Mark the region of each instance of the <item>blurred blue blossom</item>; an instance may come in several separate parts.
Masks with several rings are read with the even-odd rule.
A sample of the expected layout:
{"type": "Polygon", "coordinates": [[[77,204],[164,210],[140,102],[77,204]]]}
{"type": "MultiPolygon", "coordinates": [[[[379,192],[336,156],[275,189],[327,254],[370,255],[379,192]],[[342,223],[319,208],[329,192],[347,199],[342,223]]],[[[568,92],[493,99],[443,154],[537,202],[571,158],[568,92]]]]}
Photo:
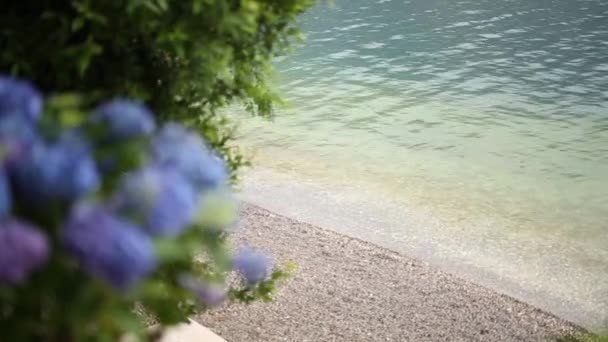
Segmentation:
{"type": "Polygon", "coordinates": [[[226,300],[227,294],[225,289],[223,285],[217,284],[203,284],[201,283],[198,287],[194,288],[193,291],[197,298],[204,304],[209,307],[214,307],[219,305],[226,300]]]}
{"type": "Polygon", "coordinates": [[[13,220],[0,223],[0,283],[19,284],[25,281],[28,275],[37,268],[44,264],[48,258],[49,252],[49,246],[46,236],[37,229],[30,225],[16,220],[13,220]]]}
{"type": "Polygon", "coordinates": [[[9,184],[5,170],[0,168],[0,219],[3,219],[9,215],[11,209],[12,203],[12,196],[10,191],[9,184]]]}
{"type": "Polygon", "coordinates": [[[224,285],[215,283],[208,283],[202,282],[196,279],[191,275],[184,275],[179,278],[179,283],[185,288],[193,292],[199,301],[209,307],[215,307],[219,305],[227,299],[227,292],[224,285]]]}
{"type": "Polygon", "coordinates": [[[210,150],[200,136],[195,133],[188,130],[179,124],[169,123],[162,128],[152,143],[152,149],[153,157],[156,163],[163,166],[174,167],[180,172],[199,189],[214,187],[223,184],[227,181],[227,171],[223,160],[210,150]]]}
{"type": "Polygon", "coordinates": [[[123,99],[117,99],[105,103],[99,106],[94,112],[91,118],[93,123],[106,125],[112,138],[116,138],[121,139],[151,134],[155,128],[153,116],[149,109],[139,102],[123,99]]]}
{"type": "Polygon", "coordinates": [[[39,140],[35,125],[27,119],[19,116],[9,116],[5,117],[0,117],[0,143],[2,147],[2,156],[4,159],[5,163],[10,163],[19,158],[28,148],[39,140]]]}
{"type": "Polygon", "coordinates": [[[10,78],[4,76],[0,76],[0,134],[1,154],[4,164],[8,164],[21,155],[26,148],[34,142],[38,140],[38,136],[35,125],[41,113],[42,107],[42,99],[40,94],[27,82],[10,78]]]}
{"type": "Polygon", "coordinates": [[[100,183],[99,175],[95,163],[85,142],[80,140],[76,135],[68,134],[58,141],[49,145],[38,143],[33,146],[12,165],[11,174],[14,178],[17,189],[24,198],[38,204],[43,204],[50,199],[55,198],[66,200],[74,200],[96,189],[100,183]]]}
{"type": "Polygon", "coordinates": [[[254,285],[263,281],[269,276],[271,267],[271,260],[264,254],[254,250],[248,247],[244,247],[238,251],[233,260],[234,269],[242,274],[246,281],[250,285],[254,285]]]}
{"type": "Polygon", "coordinates": [[[15,116],[27,118],[28,120],[37,121],[41,115],[42,109],[42,96],[29,82],[4,76],[0,76],[0,118],[11,116],[15,116]]]}
{"type": "Polygon", "coordinates": [[[155,255],[151,239],[141,230],[127,222],[115,216],[106,209],[99,206],[82,204],[76,206],[62,232],[62,240],[66,250],[78,260],[84,271],[91,275],[100,277],[117,289],[128,289],[152,271],[156,265],[155,255]]]}
{"type": "Polygon", "coordinates": [[[147,168],[127,175],[123,180],[115,197],[113,204],[119,212],[129,215],[133,215],[141,221],[144,228],[154,235],[167,236],[174,236],[180,233],[191,224],[198,205],[198,195],[192,185],[179,174],[172,169],[157,167],[147,167],[147,168]]]}

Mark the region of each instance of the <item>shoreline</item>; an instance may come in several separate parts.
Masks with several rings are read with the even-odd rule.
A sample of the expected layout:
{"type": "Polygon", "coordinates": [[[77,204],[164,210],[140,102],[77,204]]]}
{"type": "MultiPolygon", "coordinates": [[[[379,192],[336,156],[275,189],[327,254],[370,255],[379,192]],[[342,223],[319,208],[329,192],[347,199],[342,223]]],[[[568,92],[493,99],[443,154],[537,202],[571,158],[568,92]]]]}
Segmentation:
{"type": "Polygon", "coordinates": [[[347,236],[286,217],[247,203],[242,203],[240,229],[235,235],[235,244],[247,243],[266,251],[275,257],[279,264],[294,262],[298,265],[293,278],[287,280],[279,289],[273,303],[235,304],[208,312],[195,319],[230,342],[247,341],[432,341],[442,340],[525,341],[538,341],[551,337],[584,332],[582,328],[533,306],[442,271],[423,261],[411,258],[365,241],[347,236]]]}
{"type": "Polygon", "coordinates": [[[603,263],[590,257],[582,246],[569,245],[547,232],[521,229],[506,217],[472,213],[459,207],[457,203],[450,203],[453,207],[436,207],[431,203],[418,202],[411,199],[392,196],[371,184],[351,183],[305,176],[307,170],[287,169],[254,168],[245,173],[239,197],[244,201],[267,209],[275,213],[365,241],[430,264],[459,277],[530,304],[575,323],[591,331],[602,332],[608,330],[608,270],[603,263]]]}

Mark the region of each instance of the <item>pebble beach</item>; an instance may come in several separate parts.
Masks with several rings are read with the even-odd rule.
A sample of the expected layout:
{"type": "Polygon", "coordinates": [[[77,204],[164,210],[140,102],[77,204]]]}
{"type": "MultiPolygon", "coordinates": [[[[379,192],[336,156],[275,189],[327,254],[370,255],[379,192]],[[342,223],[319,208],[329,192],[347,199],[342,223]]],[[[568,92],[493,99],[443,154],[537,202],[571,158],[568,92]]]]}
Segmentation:
{"type": "Polygon", "coordinates": [[[369,243],[291,219],[243,202],[241,206],[241,226],[234,238],[235,245],[249,244],[270,253],[278,264],[295,263],[297,267],[292,278],[285,281],[277,292],[274,302],[224,306],[196,317],[197,321],[231,342],[277,341],[543,341],[555,337],[581,333],[582,329],[571,323],[532,306],[444,272],[426,263],[369,243]]]}

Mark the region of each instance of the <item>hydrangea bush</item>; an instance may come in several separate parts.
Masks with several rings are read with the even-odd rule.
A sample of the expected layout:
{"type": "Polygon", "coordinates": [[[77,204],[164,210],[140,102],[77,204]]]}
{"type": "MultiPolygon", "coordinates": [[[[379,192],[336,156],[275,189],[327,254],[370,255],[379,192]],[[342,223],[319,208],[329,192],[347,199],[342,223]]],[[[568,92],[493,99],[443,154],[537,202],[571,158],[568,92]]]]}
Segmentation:
{"type": "Polygon", "coordinates": [[[114,99],[87,113],[75,96],[55,96],[44,103],[41,94],[26,81],[0,76],[0,300],[0,339],[8,341],[117,341],[128,332],[144,340],[149,338],[146,328],[133,309],[139,303],[164,326],[186,321],[189,315],[231,299],[248,302],[257,298],[268,299],[276,281],[287,274],[272,267],[269,257],[249,248],[239,250],[233,258],[226,243],[227,233],[235,227],[235,202],[227,186],[228,176],[225,164],[197,134],[176,123],[167,123],[158,128],[150,111],[140,103],[124,99],[114,99]],[[234,269],[241,277],[226,285],[226,278],[234,269]]]}

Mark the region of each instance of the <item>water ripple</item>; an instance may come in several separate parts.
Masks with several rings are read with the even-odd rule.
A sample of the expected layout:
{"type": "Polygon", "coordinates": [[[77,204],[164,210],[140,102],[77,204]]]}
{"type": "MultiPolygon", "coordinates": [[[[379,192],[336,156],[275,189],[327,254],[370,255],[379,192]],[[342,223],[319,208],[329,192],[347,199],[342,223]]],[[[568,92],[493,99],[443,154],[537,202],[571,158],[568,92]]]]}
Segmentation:
{"type": "Polygon", "coordinates": [[[318,8],[303,21],[309,44],[279,63],[282,88],[296,109],[283,120],[277,117],[276,132],[264,131],[267,138],[290,147],[301,145],[307,152],[330,159],[351,153],[357,161],[362,153],[377,162],[366,166],[366,171],[381,178],[391,173],[423,178],[428,174],[462,185],[478,200],[493,203],[499,199],[484,197],[486,193],[500,193],[508,205],[520,206],[510,211],[526,211],[527,203],[545,203],[544,209],[531,210],[526,220],[541,220],[551,226],[566,225],[569,232],[579,229],[608,231],[604,214],[608,211],[608,39],[608,2],[579,0],[527,1],[466,0],[455,1],[336,0],[334,9],[318,8]],[[578,214],[566,214],[559,223],[548,223],[556,213],[569,213],[575,207],[578,214]]]}

